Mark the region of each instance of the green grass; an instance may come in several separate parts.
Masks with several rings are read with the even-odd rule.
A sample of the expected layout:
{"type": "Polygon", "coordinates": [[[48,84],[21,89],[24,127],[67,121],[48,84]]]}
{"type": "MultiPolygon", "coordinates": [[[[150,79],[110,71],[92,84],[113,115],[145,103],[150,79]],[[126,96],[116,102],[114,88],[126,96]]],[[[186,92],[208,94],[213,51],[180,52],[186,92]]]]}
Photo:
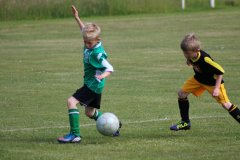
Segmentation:
{"type": "Polygon", "coordinates": [[[69,19],[33,21],[12,21],[0,23],[0,146],[0,159],[37,160],[94,159],[158,159],[171,160],[176,159],[195,160],[209,159],[216,160],[234,160],[239,158],[240,139],[240,131],[239,124],[206,93],[200,99],[190,95],[192,124],[192,130],[185,132],[169,132],[169,126],[179,120],[176,92],[187,78],[193,74],[191,69],[185,65],[185,61],[178,44],[187,32],[196,32],[203,43],[202,48],[211,54],[213,58],[223,66],[226,72],[225,79],[229,97],[233,103],[240,105],[239,99],[240,55],[239,57],[240,25],[239,17],[240,13],[237,9],[227,11],[214,11],[182,14],[125,16],[96,18],[85,18],[84,21],[92,21],[98,23],[103,29],[102,40],[107,52],[111,55],[109,59],[115,68],[115,73],[108,80],[102,99],[102,111],[114,112],[124,123],[121,137],[117,138],[104,137],[97,132],[93,121],[84,116],[82,107],[81,111],[81,124],[86,125],[81,128],[83,139],[82,144],[73,144],[61,145],[56,142],[56,138],[68,132],[68,118],[66,106],[66,100],[76,89],[82,85],[82,50],[83,46],[79,30],[73,18],[69,19]],[[93,124],[89,126],[85,124],[93,124]]]}
{"type": "MultiPolygon", "coordinates": [[[[108,15],[122,15],[150,13],[164,13],[181,12],[181,0],[0,0],[0,20],[13,20],[34,19],[34,20],[50,18],[56,18],[71,17],[72,15],[70,8],[72,3],[77,7],[81,16],[95,16],[108,15]]],[[[186,7],[185,11],[190,12],[198,10],[209,10],[210,8],[209,0],[186,0],[186,7]]],[[[240,8],[240,0],[217,0],[215,9],[230,8],[240,8]]]]}

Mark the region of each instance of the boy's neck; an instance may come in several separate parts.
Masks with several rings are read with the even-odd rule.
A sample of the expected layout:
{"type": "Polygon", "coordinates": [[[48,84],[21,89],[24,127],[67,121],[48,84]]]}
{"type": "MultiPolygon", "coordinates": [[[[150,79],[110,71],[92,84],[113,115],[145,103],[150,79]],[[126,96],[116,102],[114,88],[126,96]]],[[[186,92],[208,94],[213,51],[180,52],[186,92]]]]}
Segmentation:
{"type": "Polygon", "coordinates": [[[96,42],[91,48],[87,48],[87,49],[91,49],[90,50],[95,48],[100,42],[100,40],[96,42]]]}
{"type": "Polygon", "coordinates": [[[97,41],[93,46],[91,49],[95,48],[100,42],[101,41],[97,41]]]}

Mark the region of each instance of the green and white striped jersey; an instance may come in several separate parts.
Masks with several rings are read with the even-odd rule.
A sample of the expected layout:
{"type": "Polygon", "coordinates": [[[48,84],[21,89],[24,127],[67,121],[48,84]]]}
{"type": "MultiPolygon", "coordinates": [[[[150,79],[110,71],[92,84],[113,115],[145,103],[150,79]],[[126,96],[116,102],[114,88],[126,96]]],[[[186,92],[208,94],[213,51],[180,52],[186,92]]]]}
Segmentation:
{"type": "Polygon", "coordinates": [[[107,71],[109,72],[113,72],[113,68],[111,65],[107,60],[107,54],[104,49],[101,42],[99,42],[94,48],[90,49],[84,47],[84,54],[83,58],[84,68],[84,83],[89,89],[98,94],[102,93],[105,83],[105,78],[100,80],[95,77],[95,75],[100,75],[103,73],[107,71]]]}

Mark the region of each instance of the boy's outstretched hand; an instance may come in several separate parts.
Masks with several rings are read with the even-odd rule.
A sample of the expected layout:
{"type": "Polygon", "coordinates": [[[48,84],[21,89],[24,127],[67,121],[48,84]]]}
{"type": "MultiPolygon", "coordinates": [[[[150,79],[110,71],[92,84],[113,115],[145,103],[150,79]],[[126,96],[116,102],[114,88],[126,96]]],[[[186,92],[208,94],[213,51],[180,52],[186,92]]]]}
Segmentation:
{"type": "Polygon", "coordinates": [[[72,7],[72,12],[81,30],[84,28],[84,24],[79,17],[78,12],[75,6],[73,4],[72,6],[71,9],[72,7]]]}
{"type": "Polygon", "coordinates": [[[73,4],[72,7],[72,12],[75,17],[78,17],[78,12],[75,6],[73,4]]]}

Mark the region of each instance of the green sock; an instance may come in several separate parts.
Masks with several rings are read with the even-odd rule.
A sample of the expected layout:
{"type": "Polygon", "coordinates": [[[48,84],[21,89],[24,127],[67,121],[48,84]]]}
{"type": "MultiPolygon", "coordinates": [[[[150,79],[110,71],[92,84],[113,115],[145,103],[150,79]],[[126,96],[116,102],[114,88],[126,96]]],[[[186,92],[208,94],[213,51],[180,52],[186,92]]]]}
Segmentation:
{"type": "Polygon", "coordinates": [[[69,109],[69,118],[70,128],[70,132],[77,136],[80,136],[79,120],[79,113],[78,109],[69,109]]]}
{"type": "Polygon", "coordinates": [[[97,120],[103,113],[99,111],[96,109],[93,116],[89,118],[96,120],[94,121],[98,121],[97,120]]]}

